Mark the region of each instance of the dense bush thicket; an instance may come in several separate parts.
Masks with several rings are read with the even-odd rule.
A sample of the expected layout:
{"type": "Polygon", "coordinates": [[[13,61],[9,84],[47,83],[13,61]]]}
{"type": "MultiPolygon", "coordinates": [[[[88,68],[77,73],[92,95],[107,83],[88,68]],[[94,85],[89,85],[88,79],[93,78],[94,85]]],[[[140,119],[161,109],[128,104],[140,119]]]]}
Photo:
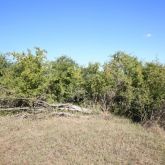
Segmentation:
{"type": "Polygon", "coordinates": [[[155,117],[156,118],[164,113],[165,97],[165,65],[161,64],[157,61],[148,63],[143,63],[137,59],[137,58],[123,52],[118,52],[113,55],[109,61],[102,66],[98,63],[90,63],[86,68],[79,65],[69,57],[62,56],[53,61],[46,60],[46,51],[36,47],[34,51],[28,50],[27,52],[19,53],[14,52],[0,55],[0,97],[6,97],[10,96],[30,98],[41,98],[51,102],[74,102],[79,103],[92,101],[91,102],[101,105],[102,110],[112,112],[118,115],[123,115],[135,121],[145,121],[155,117]]]}

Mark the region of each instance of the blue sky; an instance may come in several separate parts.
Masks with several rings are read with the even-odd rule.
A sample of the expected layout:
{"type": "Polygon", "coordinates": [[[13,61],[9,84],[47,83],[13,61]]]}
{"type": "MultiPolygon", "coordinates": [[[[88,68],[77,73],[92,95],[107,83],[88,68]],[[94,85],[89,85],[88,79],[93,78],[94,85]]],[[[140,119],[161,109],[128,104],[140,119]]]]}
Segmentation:
{"type": "Polygon", "coordinates": [[[103,63],[109,59],[109,56],[120,50],[130,53],[136,56],[141,60],[150,61],[155,60],[157,57],[161,63],[165,63],[165,0],[0,0],[0,52],[17,51],[26,51],[27,48],[40,47],[46,49],[48,52],[48,59],[52,60],[61,55],[68,55],[80,64],[86,64],[89,62],[99,62],[103,63]]]}

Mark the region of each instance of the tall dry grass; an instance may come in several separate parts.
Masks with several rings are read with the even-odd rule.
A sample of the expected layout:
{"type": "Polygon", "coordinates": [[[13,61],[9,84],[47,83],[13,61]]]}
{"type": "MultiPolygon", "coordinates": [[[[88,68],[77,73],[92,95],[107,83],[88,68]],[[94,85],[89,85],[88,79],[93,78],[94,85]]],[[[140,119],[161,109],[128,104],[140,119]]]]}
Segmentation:
{"type": "Polygon", "coordinates": [[[114,117],[90,116],[83,116],[81,117],[64,118],[50,117],[39,117],[37,118],[27,117],[27,119],[23,119],[20,117],[0,117],[0,164],[3,165],[45,165],[54,164],[63,165],[70,164],[68,165],[79,164],[91,165],[104,164],[123,164],[129,164],[133,165],[140,164],[154,165],[165,164],[165,141],[164,137],[157,133],[149,131],[139,125],[130,123],[128,120],[114,117]]]}

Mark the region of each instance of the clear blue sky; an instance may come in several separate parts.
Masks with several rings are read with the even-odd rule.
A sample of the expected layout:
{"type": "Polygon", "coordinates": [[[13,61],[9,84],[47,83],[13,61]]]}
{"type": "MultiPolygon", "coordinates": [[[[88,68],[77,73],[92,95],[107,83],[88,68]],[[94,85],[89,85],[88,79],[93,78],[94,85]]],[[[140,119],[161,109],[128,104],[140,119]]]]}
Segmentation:
{"type": "Polygon", "coordinates": [[[149,61],[153,60],[157,57],[161,63],[165,63],[165,0],[0,0],[0,52],[16,51],[20,51],[37,46],[46,49],[48,52],[48,59],[53,59],[61,55],[67,55],[71,57],[80,64],[86,64],[89,62],[100,62],[102,63],[108,60],[108,56],[114,54],[116,51],[121,50],[136,56],[141,60],[149,61]]]}

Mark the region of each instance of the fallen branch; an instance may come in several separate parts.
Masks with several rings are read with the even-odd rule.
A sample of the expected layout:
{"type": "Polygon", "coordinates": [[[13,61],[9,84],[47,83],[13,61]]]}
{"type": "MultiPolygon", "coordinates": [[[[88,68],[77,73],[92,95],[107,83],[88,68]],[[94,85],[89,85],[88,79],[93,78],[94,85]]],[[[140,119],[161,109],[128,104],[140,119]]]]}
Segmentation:
{"type": "Polygon", "coordinates": [[[28,107],[17,107],[13,108],[0,108],[0,111],[27,111],[32,110],[28,107]]]}
{"type": "Polygon", "coordinates": [[[89,109],[83,108],[79,106],[71,104],[54,104],[50,104],[44,101],[40,100],[36,100],[29,98],[14,98],[10,100],[10,98],[6,98],[8,99],[0,99],[0,110],[11,111],[17,111],[15,110],[22,111],[27,111],[31,110],[38,111],[40,109],[50,110],[65,111],[79,112],[86,113],[91,113],[91,111],[89,109]]]}
{"type": "Polygon", "coordinates": [[[64,110],[76,112],[91,113],[91,111],[90,110],[86,108],[82,108],[82,107],[71,104],[50,104],[51,107],[53,107],[58,110],[64,110]]]}

